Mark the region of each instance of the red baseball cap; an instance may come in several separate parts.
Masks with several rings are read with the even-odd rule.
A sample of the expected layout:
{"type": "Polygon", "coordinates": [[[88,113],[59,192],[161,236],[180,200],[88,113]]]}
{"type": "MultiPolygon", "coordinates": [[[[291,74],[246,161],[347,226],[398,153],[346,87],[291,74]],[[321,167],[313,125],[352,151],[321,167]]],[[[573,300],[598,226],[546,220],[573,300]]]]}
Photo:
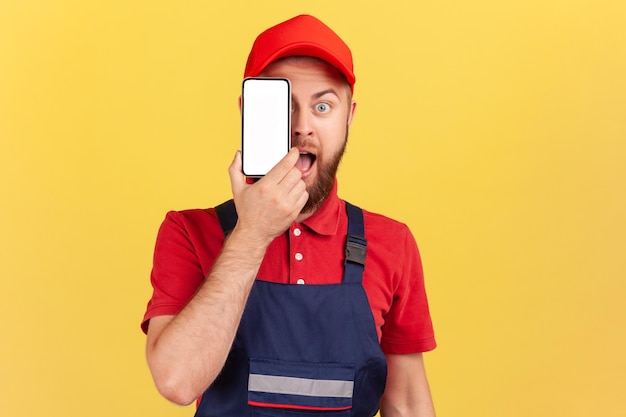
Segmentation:
{"type": "Polygon", "coordinates": [[[243,77],[252,77],[257,76],[271,63],[283,57],[300,55],[314,57],[324,60],[333,66],[343,74],[353,92],[355,81],[351,51],[344,41],[331,29],[315,17],[308,15],[300,15],[276,25],[266,30],[256,38],[249,55],[243,77]]]}

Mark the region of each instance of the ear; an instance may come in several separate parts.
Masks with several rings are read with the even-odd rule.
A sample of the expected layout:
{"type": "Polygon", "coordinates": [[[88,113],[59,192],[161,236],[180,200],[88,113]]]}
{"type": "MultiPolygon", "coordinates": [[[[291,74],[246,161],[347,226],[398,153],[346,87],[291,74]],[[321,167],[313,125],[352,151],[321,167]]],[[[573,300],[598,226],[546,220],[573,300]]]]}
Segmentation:
{"type": "Polygon", "coordinates": [[[347,124],[349,128],[352,122],[356,111],[357,103],[356,101],[352,100],[350,104],[349,112],[348,117],[347,124]]]}
{"type": "Polygon", "coordinates": [[[242,106],[242,99],[241,94],[238,99],[238,107],[241,114],[242,106]]]}

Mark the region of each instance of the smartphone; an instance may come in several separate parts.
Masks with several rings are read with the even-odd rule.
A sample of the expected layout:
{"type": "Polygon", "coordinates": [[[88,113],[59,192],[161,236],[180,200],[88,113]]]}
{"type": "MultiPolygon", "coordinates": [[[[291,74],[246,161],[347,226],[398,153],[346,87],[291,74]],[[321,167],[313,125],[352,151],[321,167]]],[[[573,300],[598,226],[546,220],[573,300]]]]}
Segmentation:
{"type": "Polygon", "coordinates": [[[248,177],[262,177],[282,159],[289,152],[291,139],[291,86],[289,80],[285,78],[247,78],[243,80],[242,91],[242,148],[243,174],[248,177]]]}

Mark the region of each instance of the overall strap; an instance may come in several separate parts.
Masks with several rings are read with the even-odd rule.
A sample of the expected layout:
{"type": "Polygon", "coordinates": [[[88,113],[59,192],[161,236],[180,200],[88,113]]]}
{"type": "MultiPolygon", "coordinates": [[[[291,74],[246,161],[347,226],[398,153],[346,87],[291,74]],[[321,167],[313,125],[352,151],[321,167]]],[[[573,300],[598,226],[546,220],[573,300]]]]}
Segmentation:
{"type": "Polygon", "coordinates": [[[346,208],[348,220],[348,228],[345,247],[344,276],[343,283],[361,283],[365,264],[367,243],[365,236],[363,214],[362,210],[346,201],[346,208]]]}
{"type": "Polygon", "coordinates": [[[214,208],[218,217],[220,224],[225,236],[229,234],[234,228],[237,222],[238,217],[234,203],[235,202],[231,199],[219,205],[214,208]]]}

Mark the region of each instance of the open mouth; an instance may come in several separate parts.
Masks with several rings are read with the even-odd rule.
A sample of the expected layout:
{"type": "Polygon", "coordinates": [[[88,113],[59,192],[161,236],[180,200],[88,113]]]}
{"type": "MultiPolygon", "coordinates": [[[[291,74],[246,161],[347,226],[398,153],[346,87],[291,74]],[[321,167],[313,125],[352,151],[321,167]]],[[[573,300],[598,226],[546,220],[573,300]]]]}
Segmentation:
{"type": "Polygon", "coordinates": [[[306,152],[300,152],[300,155],[298,160],[296,164],[296,167],[304,174],[308,173],[312,167],[316,159],[316,155],[306,152]]]}

